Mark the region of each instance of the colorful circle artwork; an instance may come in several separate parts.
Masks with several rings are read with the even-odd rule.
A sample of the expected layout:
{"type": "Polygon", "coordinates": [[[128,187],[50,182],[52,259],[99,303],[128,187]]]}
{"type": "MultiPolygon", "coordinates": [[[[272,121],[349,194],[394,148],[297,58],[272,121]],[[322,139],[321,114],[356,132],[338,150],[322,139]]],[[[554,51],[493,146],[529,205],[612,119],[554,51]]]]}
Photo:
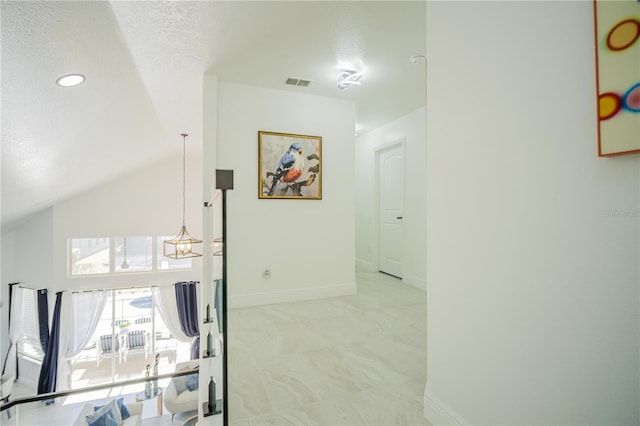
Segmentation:
{"type": "Polygon", "coordinates": [[[637,83],[631,87],[622,97],[622,104],[623,108],[629,111],[634,112],[640,112],[640,83],[637,83]]]}
{"type": "Polygon", "coordinates": [[[622,105],[622,101],[619,95],[612,93],[604,93],[599,96],[599,114],[600,120],[606,120],[616,115],[620,110],[622,105]]]}
{"type": "Polygon", "coordinates": [[[623,95],[622,102],[624,108],[632,112],[640,112],[640,82],[633,86],[623,95]]]}
{"type": "Polygon", "coordinates": [[[635,43],[640,36],[640,21],[633,19],[627,19],[620,22],[612,28],[607,37],[607,44],[608,48],[614,51],[620,51],[626,49],[635,43]]]}

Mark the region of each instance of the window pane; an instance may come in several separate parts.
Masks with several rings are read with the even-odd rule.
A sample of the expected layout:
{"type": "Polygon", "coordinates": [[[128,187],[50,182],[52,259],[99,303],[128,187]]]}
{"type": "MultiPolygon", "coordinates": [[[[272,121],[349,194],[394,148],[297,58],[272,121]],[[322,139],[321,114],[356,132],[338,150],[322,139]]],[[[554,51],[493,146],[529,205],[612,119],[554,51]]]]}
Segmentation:
{"type": "Polygon", "coordinates": [[[113,296],[113,290],[107,290],[108,298],[97,326],[92,337],[85,348],[72,359],[71,387],[75,388],[98,385],[111,382],[113,379],[113,364],[121,361],[123,348],[118,333],[118,326],[115,327],[115,334],[113,334],[114,326],[114,322],[112,317],[114,309],[113,296]]]}
{"type": "Polygon", "coordinates": [[[115,272],[141,271],[148,271],[152,269],[152,237],[115,237],[115,272]]]}
{"type": "Polygon", "coordinates": [[[73,389],[106,383],[144,377],[147,364],[152,372],[157,358],[158,364],[158,373],[162,374],[174,372],[176,363],[190,360],[191,350],[191,342],[180,342],[171,335],[158,310],[154,307],[151,288],[142,288],[109,290],[109,297],[93,337],[85,348],[73,358],[71,380],[73,389]]]}
{"type": "Polygon", "coordinates": [[[157,247],[158,245],[157,254],[157,269],[160,270],[183,269],[191,269],[192,264],[191,262],[191,258],[175,259],[169,258],[164,256],[164,241],[174,238],[174,236],[163,236],[158,238],[157,247]]]}
{"type": "Polygon", "coordinates": [[[122,362],[116,365],[114,379],[118,381],[143,377],[145,373],[145,365],[150,364],[152,369],[154,362],[153,355],[152,332],[153,328],[152,317],[153,309],[151,291],[148,287],[138,289],[121,289],[115,291],[115,313],[114,322],[116,326],[116,332],[122,343],[122,362]]]}
{"type": "Polygon", "coordinates": [[[80,238],[71,240],[71,250],[70,254],[71,272],[72,275],[105,274],[109,272],[110,267],[109,248],[109,238],[80,238]]]}

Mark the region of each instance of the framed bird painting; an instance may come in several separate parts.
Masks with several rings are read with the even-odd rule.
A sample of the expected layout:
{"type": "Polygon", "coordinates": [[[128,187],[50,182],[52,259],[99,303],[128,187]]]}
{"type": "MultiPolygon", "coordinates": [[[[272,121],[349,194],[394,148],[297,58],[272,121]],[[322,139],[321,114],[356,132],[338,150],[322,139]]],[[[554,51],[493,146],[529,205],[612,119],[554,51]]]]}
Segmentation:
{"type": "Polygon", "coordinates": [[[259,131],[258,165],[259,169],[259,199],[322,199],[322,137],[259,131]]]}

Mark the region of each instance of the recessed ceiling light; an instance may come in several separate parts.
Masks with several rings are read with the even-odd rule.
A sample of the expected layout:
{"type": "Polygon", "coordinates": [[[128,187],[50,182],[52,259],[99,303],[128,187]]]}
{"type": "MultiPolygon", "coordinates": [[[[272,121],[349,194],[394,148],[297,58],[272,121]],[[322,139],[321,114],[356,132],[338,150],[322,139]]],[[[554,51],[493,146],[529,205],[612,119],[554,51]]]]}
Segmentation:
{"type": "Polygon", "coordinates": [[[360,81],[363,77],[363,72],[347,71],[343,71],[337,74],[337,83],[338,87],[342,90],[346,90],[350,88],[354,85],[361,85],[360,81]]]}
{"type": "Polygon", "coordinates": [[[85,76],[80,74],[68,74],[57,79],[56,84],[63,87],[71,87],[79,85],[85,81],[85,76]]]}

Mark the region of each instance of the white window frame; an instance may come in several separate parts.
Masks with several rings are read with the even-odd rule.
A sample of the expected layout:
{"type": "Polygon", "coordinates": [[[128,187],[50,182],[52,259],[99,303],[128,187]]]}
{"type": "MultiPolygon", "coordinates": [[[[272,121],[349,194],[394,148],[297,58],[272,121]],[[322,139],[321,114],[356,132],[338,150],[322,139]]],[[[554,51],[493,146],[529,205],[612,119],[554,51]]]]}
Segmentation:
{"type": "Polygon", "coordinates": [[[188,266],[172,268],[162,269],[158,267],[159,261],[159,248],[161,243],[158,241],[160,238],[167,239],[166,235],[153,236],[145,235],[141,236],[135,235],[133,236],[101,237],[76,237],[67,239],[67,278],[71,279],[78,278],[89,278],[94,277],[133,274],[137,274],[162,273],[180,271],[190,271],[193,267],[192,258],[188,259],[188,266]],[[79,239],[95,240],[96,241],[105,239],[109,241],[109,272],[88,274],[77,273],[73,274],[73,240],[79,239]],[[152,239],[151,256],[152,256],[151,265],[151,269],[124,271],[120,270],[116,271],[115,262],[115,242],[116,238],[132,238],[134,237],[146,237],[152,239]]]}
{"type": "MultiPolygon", "coordinates": [[[[118,294],[119,288],[103,289],[110,293],[109,298],[102,315],[106,312],[111,312],[107,319],[111,320],[111,333],[118,338],[119,329],[115,322],[120,318],[115,318],[116,310],[116,306],[122,302],[122,296],[118,294]]],[[[151,325],[150,323],[151,331],[149,335],[149,359],[153,365],[153,355],[158,353],[158,321],[164,321],[159,313],[156,316],[156,306],[152,304],[150,311],[151,325]]],[[[110,365],[110,370],[104,377],[108,379],[108,383],[116,383],[116,375],[121,374],[119,370],[119,362],[112,356],[102,361],[110,365]]],[[[182,355],[190,355],[190,351],[179,352],[177,347],[174,361],[168,365],[177,364],[182,355]]],[[[139,291],[148,291],[152,296],[152,285],[131,287],[139,291]]],[[[73,386],[77,383],[70,377],[69,382],[70,388],[75,389],[80,389],[86,386],[73,386]]],[[[70,362],[72,372],[75,367],[77,361],[73,358],[70,362]]],[[[140,369],[139,375],[130,378],[140,378],[144,377],[144,370],[140,369]]],[[[100,345],[99,336],[93,336],[98,337],[95,341],[95,345],[100,345]]],[[[92,348],[91,343],[86,348],[92,348]]],[[[80,362],[86,362],[85,359],[80,362]]],[[[135,325],[130,326],[135,328],[135,325]]]]}
{"type": "Polygon", "coordinates": [[[154,269],[154,264],[156,257],[154,254],[154,237],[150,236],[118,236],[113,238],[114,249],[113,254],[113,272],[117,274],[123,274],[143,272],[152,272],[154,269]],[[126,240],[127,238],[131,239],[138,238],[150,239],[151,244],[149,249],[150,263],[150,267],[142,269],[119,269],[121,265],[117,264],[121,261],[117,256],[116,250],[116,246],[119,241],[117,240],[126,240]]]}

